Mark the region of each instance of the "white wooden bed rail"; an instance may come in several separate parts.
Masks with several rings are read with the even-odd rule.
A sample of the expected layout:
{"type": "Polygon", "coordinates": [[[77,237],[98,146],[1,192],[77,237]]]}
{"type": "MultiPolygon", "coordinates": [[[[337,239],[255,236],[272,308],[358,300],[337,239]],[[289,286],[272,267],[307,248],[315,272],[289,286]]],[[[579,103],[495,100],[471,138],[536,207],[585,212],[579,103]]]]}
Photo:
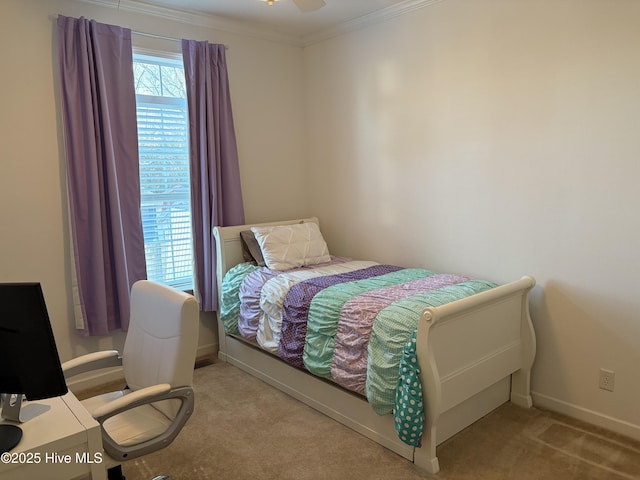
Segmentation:
{"type": "MultiPolygon", "coordinates": [[[[532,406],[529,388],[531,367],[535,356],[536,343],[528,308],[528,293],[535,284],[533,277],[524,277],[520,280],[438,307],[425,309],[419,321],[417,351],[424,394],[426,419],[422,448],[414,448],[401,442],[396,436],[392,415],[379,416],[370,407],[365,399],[330,382],[293,367],[243,340],[227,335],[219,321],[219,359],[235,365],[408,459],[433,474],[440,470],[435,447],[507,401],[526,407],[532,406]]],[[[217,277],[219,286],[225,273],[233,266],[243,261],[240,232],[253,226],[293,224],[302,221],[318,223],[318,218],[312,218],[229,227],[216,227],[213,232],[217,243],[217,277]]]]}

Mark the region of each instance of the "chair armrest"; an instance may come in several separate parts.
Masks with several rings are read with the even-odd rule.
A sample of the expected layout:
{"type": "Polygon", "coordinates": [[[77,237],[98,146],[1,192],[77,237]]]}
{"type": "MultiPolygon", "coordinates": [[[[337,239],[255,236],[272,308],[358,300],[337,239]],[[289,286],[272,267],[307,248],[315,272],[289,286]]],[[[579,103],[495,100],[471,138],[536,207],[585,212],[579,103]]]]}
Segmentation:
{"type": "Polygon", "coordinates": [[[91,412],[92,416],[101,424],[106,419],[124,411],[134,408],[141,405],[150,403],[161,400],[166,398],[165,394],[171,391],[171,384],[159,384],[157,385],[149,386],[133,392],[111,401],[109,403],[102,405],[91,412]]]}
{"type": "Polygon", "coordinates": [[[110,457],[121,462],[142,456],[160,449],[171,443],[178,434],[193,412],[195,402],[193,389],[189,387],[179,387],[172,390],[169,384],[161,384],[144,388],[126,395],[96,409],[92,415],[102,426],[107,419],[125,411],[138,406],[163,400],[174,399],[180,400],[181,404],[175,417],[168,429],[155,437],[140,443],[128,446],[119,444],[102,428],[103,447],[110,457]]]}
{"type": "Polygon", "coordinates": [[[122,366],[122,358],[117,350],[109,350],[107,351],[102,351],[86,354],[63,363],[62,368],[65,379],[67,379],[79,374],[99,369],[122,366]]]}

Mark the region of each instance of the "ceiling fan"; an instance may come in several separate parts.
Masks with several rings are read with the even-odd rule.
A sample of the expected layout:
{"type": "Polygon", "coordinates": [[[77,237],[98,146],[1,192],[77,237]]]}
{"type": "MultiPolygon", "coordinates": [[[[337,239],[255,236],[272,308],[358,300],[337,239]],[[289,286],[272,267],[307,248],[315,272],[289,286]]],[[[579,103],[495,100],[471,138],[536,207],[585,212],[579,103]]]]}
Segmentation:
{"type": "MultiPolygon", "coordinates": [[[[325,6],[326,4],[324,0],[293,0],[293,3],[303,12],[310,12],[321,8],[325,6]]],[[[280,0],[261,0],[266,2],[271,5],[280,0]]]]}

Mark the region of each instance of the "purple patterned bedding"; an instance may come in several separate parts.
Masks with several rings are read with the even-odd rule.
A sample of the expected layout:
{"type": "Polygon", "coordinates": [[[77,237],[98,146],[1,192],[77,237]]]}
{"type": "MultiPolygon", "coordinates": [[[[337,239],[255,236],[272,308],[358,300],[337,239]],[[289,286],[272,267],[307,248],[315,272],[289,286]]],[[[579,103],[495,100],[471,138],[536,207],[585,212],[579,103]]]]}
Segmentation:
{"type": "Polygon", "coordinates": [[[436,307],[494,287],[493,283],[450,274],[441,274],[423,269],[412,269],[340,258],[325,264],[285,271],[277,271],[241,264],[228,271],[222,286],[221,320],[227,332],[242,335],[295,367],[305,369],[318,376],[330,379],[343,387],[366,397],[372,408],[381,415],[401,410],[396,398],[401,379],[400,364],[402,358],[418,368],[414,350],[410,349],[422,311],[429,306],[436,307]]]}
{"type": "Polygon", "coordinates": [[[338,258],[329,263],[285,271],[276,271],[255,267],[248,270],[244,263],[230,270],[223,284],[223,306],[220,315],[227,330],[233,333],[233,327],[240,334],[294,366],[306,369],[319,376],[331,379],[348,389],[374,399],[384,396],[388,400],[376,410],[385,413],[389,408],[389,384],[397,380],[397,367],[402,350],[416,328],[421,312],[428,306],[437,306],[494,287],[491,283],[450,274],[440,274],[424,269],[410,269],[342,258],[338,258]]]}

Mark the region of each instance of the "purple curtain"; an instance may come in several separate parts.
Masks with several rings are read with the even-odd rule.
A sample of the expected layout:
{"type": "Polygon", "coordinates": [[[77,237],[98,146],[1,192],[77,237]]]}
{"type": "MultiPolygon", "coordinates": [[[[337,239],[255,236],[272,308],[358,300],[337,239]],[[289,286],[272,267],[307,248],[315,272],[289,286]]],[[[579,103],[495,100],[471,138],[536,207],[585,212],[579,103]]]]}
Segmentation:
{"type": "Polygon", "coordinates": [[[58,39],[64,133],[67,161],[67,176],[72,236],[80,306],[84,322],[82,335],[105,335],[117,328],[127,329],[129,321],[129,293],[133,282],[146,277],[144,244],[141,220],[137,131],[132,60],[131,31],[120,27],[102,24],[82,18],[78,19],[58,16],[58,39]]]}
{"type": "Polygon", "coordinates": [[[232,114],[224,45],[188,40],[182,40],[182,47],[189,113],[192,220],[194,248],[196,295],[204,312],[217,310],[216,253],[212,227],[244,224],[244,215],[237,148],[232,114]]]}

